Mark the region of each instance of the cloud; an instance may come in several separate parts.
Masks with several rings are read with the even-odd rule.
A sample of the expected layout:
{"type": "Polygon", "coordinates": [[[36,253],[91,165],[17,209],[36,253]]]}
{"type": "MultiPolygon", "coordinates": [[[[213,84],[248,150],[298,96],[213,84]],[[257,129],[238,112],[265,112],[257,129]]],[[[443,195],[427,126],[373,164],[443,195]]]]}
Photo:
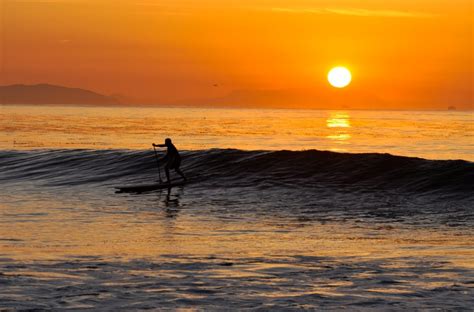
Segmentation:
{"type": "Polygon", "coordinates": [[[402,11],[390,10],[378,10],[356,9],[326,9],[326,11],[331,13],[343,15],[364,16],[387,17],[432,17],[433,15],[425,13],[417,12],[402,11]]]}
{"type": "Polygon", "coordinates": [[[371,17],[388,17],[411,18],[423,18],[434,17],[434,15],[426,13],[409,11],[389,10],[373,10],[369,9],[347,8],[285,8],[277,7],[270,10],[275,12],[290,13],[318,14],[327,14],[346,15],[350,16],[371,17]]]}
{"type": "Polygon", "coordinates": [[[73,1],[75,0],[13,0],[12,2],[20,3],[39,4],[49,4],[62,3],[66,3],[79,2],[79,0],[73,1]]]}

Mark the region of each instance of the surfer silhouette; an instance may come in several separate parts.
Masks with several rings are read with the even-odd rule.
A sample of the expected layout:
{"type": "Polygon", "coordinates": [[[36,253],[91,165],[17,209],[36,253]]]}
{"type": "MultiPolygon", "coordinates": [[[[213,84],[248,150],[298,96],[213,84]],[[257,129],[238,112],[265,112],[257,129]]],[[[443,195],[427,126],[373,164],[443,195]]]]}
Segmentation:
{"type": "Polygon", "coordinates": [[[169,171],[172,169],[182,177],[185,182],[186,178],[184,174],[180,169],[181,157],[177,149],[172,142],[171,138],[166,138],[164,144],[157,144],[153,143],[153,147],[167,147],[167,153],[160,161],[166,162],[165,167],[164,167],[167,179],[167,183],[171,185],[170,175],[169,171]]]}

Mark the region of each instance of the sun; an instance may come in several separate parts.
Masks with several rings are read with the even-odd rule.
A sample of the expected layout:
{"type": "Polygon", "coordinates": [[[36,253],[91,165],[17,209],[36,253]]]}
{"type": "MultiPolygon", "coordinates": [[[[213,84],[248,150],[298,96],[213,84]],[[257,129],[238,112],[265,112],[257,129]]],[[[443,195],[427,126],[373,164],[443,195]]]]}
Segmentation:
{"type": "Polygon", "coordinates": [[[349,85],[352,79],[352,77],[351,73],[347,68],[339,66],[339,67],[332,68],[329,72],[327,77],[330,84],[334,87],[339,88],[343,88],[349,85]]]}

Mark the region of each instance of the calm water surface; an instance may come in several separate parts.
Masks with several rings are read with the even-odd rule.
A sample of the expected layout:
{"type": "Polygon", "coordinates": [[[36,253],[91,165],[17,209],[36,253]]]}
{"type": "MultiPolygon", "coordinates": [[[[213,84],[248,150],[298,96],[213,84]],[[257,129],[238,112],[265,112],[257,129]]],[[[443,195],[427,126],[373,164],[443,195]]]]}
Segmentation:
{"type": "Polygon", "coordinates": [[[306,110],[266,110],[147,108],[120,108],[0,106],[0,149],[62,148],[88,148],[97,149],[110,148],[149,149],[151,142],[159,141],[166,137],[172,137],[180,149],[232,148],[250,150],[294,150],[313,149],[357,153],[373,152],[436,159],[457,159],[474,160],[474,147],[473,112],[391,111],[328,111],[306,110]]]}

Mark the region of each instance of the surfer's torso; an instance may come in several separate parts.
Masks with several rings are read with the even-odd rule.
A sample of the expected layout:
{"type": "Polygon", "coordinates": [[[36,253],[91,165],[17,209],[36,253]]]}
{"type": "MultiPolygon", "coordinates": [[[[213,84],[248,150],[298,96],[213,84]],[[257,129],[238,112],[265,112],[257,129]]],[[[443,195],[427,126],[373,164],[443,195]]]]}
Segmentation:
{"type": "Polygon", "coordinates": [[[179,168],[181,161],[181,157],[178,151],[174,145],[172,144],[167,146],[167,152],[165,158],[166,162],[166,166],[171,169],[175,168],[179,168]]]}

